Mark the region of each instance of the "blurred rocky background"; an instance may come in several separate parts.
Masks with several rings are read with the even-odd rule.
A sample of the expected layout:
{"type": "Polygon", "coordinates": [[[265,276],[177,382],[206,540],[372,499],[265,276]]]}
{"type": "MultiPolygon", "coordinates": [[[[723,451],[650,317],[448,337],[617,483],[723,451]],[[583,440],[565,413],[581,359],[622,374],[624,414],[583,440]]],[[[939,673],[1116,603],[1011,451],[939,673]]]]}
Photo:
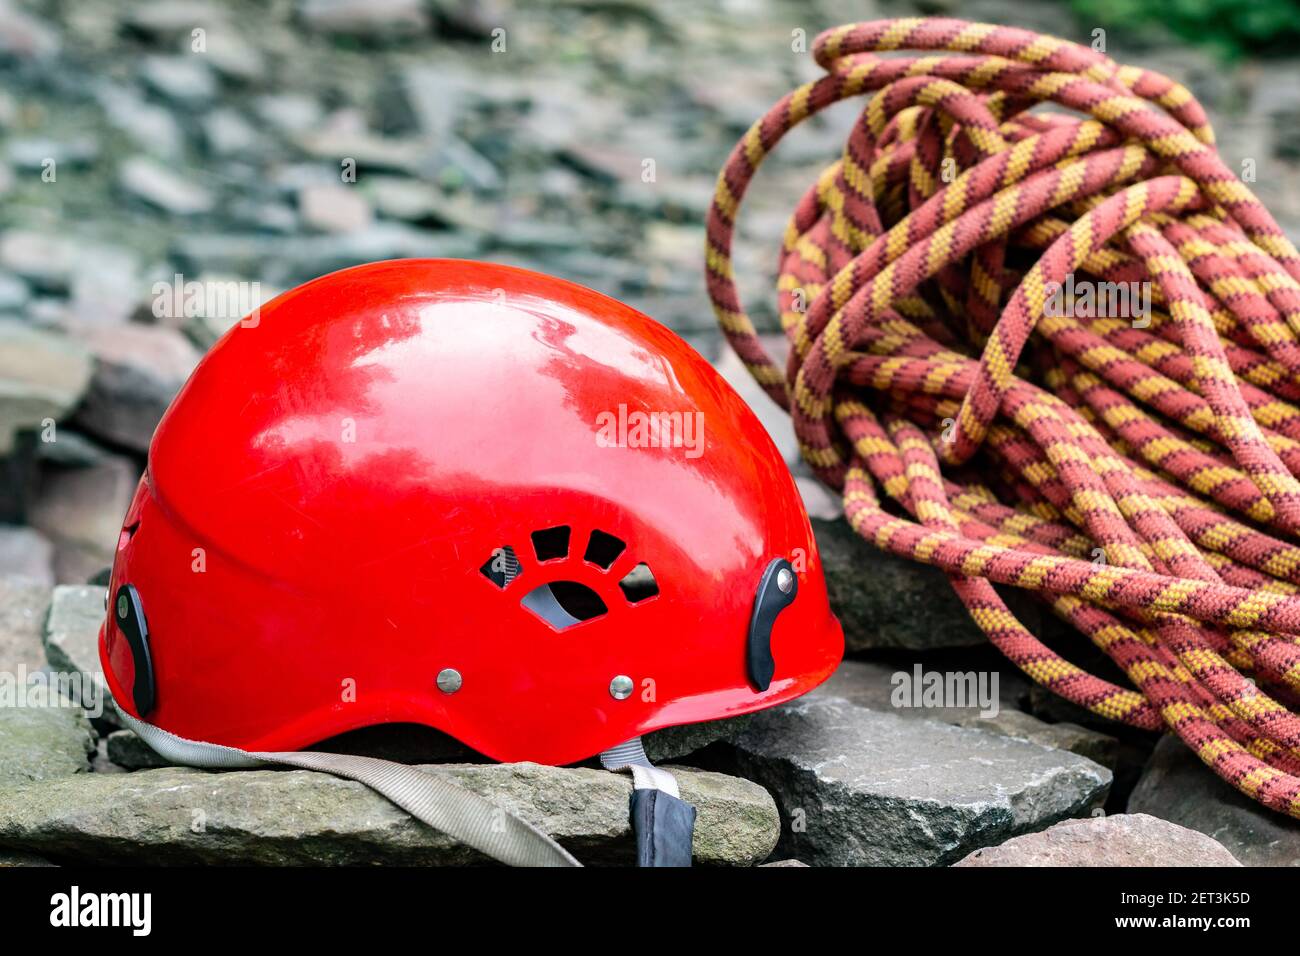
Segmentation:
{"type": "MultiPolygon", "coordinates": [[[[724,865],[795,859],[812,864],[1187,862],[1300,863],[1300,827],[1235,796],[1174,741],[1123,731],[1043,695],[988,648],[938,574],[874,553],[846,528],[833,498],[799,466],[789,423],[723,347],[703,290],[703,221],[719,166],[748,125],[789,89],[818,72],[806,50],[821,29],[852,20],[935,14],[1016,25],[1090,42],[1101,27],[1111,56],[1160,70],[1186,83],[1210,110],[1228,161],[1253,167],[1256,191],[1295,240],[1300,240],[1300,16],[1290,0],[1243,4],[1108,0],[529,0],[155,0],[0,0],[0,670],[47,667],[94,672],[103,578],[156,421],[206,349],[251,306],[320,274],[360,262],[403,256],[480,257],[522,265],[586,284],[635,305],[688,338],[750,399],[792,464],[814,518],[852,659],[818,695],[774,713],[651,741],[657,757],[684,763],[683,791],[700,805],[701,860],[724,865]],[[891,674],[924,668],[1000,673],[1001,714],[991,720],[968,708],[901,710],[890,705],[891,674]]],[[[107,713],[88,722],[77,708],[0,709],[0,861],[462,862],[466,855],[355,784],[300,772],[209,774],[163,766],[107,713]],[[185,811],[200,790],[217,828],[196,835],[185,811]],[[276,810],[289,804],[301,811],[291,825],[276,810]]],[[[625,781],[583,769],[503,771],[470,763],[446,771],[535,817],[591,862],[626,861],[625,781]],[[589,813],[579,800],[536,804],[539,789],[592,793],[589,813]]],[[[777,245],[789,211],[820,168],[838,155],[856,108],[845,103],[795,132],[764,167],[740,224],[736,264],[754,314],[776,331],[771,299],[777,245]]],[[[1079,663],[1104,665],[1028,600],[1020,604],[1025,621],[1079,663]]]]}

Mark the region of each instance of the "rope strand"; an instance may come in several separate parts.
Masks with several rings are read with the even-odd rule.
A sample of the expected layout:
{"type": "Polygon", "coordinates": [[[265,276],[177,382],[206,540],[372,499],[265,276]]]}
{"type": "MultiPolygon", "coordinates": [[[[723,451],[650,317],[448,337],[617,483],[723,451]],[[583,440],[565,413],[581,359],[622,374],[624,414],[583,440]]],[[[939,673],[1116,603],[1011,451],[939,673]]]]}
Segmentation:
{"type": "Polygon", "coordinates": [[[820,34],[812,51],[826,75],[784,96],[737,144],[721,173],[707,222],[706,279],[721,329],[757,382],[791,414],[802,455],[822,480],[842,491],[846,517],[856,532],[883,550],[942,568],[983,633],[1033,680],[1093,712],[1144,729],[1172,728],[1223,779],[1266,806],[1300,818],[1300,684],[1300,255],[1259,201],[1220,160],[1204,109],[1184,87],[1158,73],[1118,64],[1092,49],[1020,29],[935,18],[849,24],[820,34]],[[790,129],[840,100],[868,96],[841,156],[820,175],[793,212],[781,249],[777,302],[791,354],[784,370],[767,354],[734,286],[730,252],[738,210],[758,166],[790,129]],[[1134,687],[1121,687],[1070,664],[1018,622],[991,584],[1031,589],[1116,663],[1134,687]],[[1142,283],[1151,307],[1141,322],[1094,308],[1053,309],[1052,296],[1067,284],[1142,283]],[[1074,113],[1029,111],[1048,102],[1074,113]]]}

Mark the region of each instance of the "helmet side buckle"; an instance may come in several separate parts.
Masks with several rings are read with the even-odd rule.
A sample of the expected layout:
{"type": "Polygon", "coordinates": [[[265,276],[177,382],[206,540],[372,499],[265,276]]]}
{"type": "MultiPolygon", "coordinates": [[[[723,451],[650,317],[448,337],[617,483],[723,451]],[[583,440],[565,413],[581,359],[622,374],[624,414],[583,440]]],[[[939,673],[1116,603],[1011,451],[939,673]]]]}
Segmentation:
{"type": "Polygon", "coordinates": [[[770,685],[775,671],[775,663],[771,648],[771,632],[778,615],[794,601],[798,590],[798,579],[790,562],[784,558],[776,558],[769,563],[761,578],[757,589],[746,642],[746,664],[750,683],[759,692],[766,691],[770,685]]]}

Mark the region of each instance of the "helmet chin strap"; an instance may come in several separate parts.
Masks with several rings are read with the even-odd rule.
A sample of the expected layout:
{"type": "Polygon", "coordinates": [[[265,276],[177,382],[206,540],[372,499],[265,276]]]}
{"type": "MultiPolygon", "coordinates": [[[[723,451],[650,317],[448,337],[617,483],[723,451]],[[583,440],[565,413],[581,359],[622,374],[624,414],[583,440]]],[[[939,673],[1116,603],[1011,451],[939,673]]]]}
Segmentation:
{"type": "Polygon", "coordinates": [[[119,708],[122,718],[132,730],[159,754],[176,762],[193,766],[234,769],[272,764],[319,771],[360,782],[410,813],[413,817],[496,860],[514,866],[576,867],[582,865],[567,850],[532,824],[438,774],[405,764],[369,757],[311,752],[255,752],[182,738],[137,718],[119,708]]]}
{"type": "Polygon", "coordinates": [[[297,752],[257,752],[254,756],[265,761],[305,769],[322,771],[361,783],[382,795],[417,819],[499,861],[512,866],[541,867],[577,867],[582,865],[551,837],[524,819],[435,773],[430,773],[413,766],[371,757],[301,751],[297,752]]]}
{"type": "MultiPolygon", "coordinates": [[[[126,725],[159,754],[179,764],[220,769],[250,768],[271,764],[325,772],[364,784],[422,822],[500,862],[515,866],[580,867],[581,863],[538,827],[441,776],[409,765],[370,757],[313,752],[256,752],[183,738],[118,709],[126,725]]],[[[636,837],[638,866],[690,866],[695,808],[680,799],[677,783],[671,773],[651,765],[638,736],[600,755],[602,764],[608,770],[631,770],[635,784],[631,801],[631,824],[636,837]]]]}
{"type": "Polygon", "coordinates": [[[693,829],[696,817],[696,808],[681,799],[677,782],[670,772],[653,766],[646,754],[639,735],[599,755],[601,763],[609,771],[631,771],[634,783],[630,812],[631,821],[637,844],[637,865],[647,867],[689,867],[692,861],[693,829]]]}

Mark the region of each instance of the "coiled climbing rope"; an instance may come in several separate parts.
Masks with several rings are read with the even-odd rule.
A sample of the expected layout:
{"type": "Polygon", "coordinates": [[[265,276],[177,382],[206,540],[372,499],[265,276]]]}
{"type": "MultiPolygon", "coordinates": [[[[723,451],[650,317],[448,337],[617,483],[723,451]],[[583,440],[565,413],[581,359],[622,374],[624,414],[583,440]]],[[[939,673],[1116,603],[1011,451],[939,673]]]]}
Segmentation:
{"type": "Polygon", "coordinates": [[[755,378],[791,414],[803,457],[824,481],[843,492],[846,517],[859,534],[883,550],[942,568],[982,632],[1031,678],[1072,702],[1139,728],[1174,730],[1222,779],[1270,808],[1300,817],[1300,328],[1300,256],[1264,207],[1219,157],[1205,112],[1186,88],[1155,72],[1119,65],[1093,49],[1023,30],[947,19],[899,19],[842,26],[817,37],[813,56],[827,74],[783,97],[737,144],[719,178],[707,225],[707,285],[722,330],[755,378]],[[737,294],[730,255],[738,209],[757,167],[790,129],[841,99],[868,96],[841,155],[803,196],[787,226],[779,261],[778,307],[790,350],[783,368],[769,357],[737,294]],[[1136,691],[1089,674],[1045,645],[1009,612],[992,583],[1032,589],[1122,668],[1136,691]],[[1118,315],[1057,294],[1101,282],[1150,291],[1150,314],[1118,315]]]}

